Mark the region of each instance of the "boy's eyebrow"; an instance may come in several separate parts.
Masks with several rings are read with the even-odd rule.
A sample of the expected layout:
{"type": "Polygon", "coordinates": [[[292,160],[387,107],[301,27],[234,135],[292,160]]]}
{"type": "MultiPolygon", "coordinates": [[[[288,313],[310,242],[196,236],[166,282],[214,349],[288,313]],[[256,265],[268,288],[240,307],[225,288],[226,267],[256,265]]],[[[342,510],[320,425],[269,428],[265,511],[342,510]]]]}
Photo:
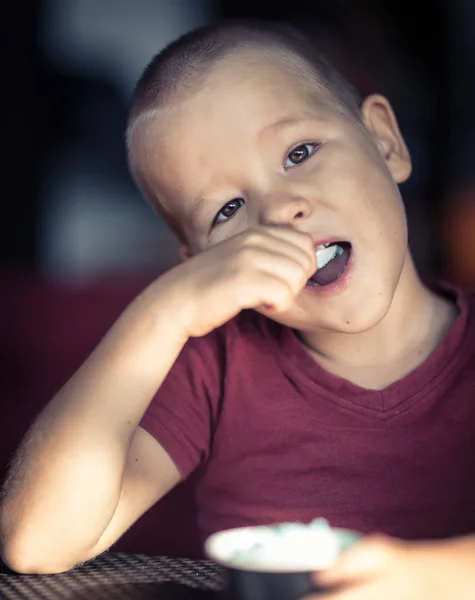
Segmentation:
{"type": "Polygon", "coordinates": [[[283,117],[274,122],[267,125],[261,130],[261,135],[270,129],[278,129],[287,127],[295,125],[307,119],[297,119],[294,117],[283,117]]]}
{"type": "Polygon", "coordinates": [[[324,122],[324,118],[318,118],[314,116],[310,117],[301,118],[289,117],[283,117],[274,122],[267,125],[260,131],[259,137],[265,135],[269,130],[282,129],[293,127],[307,123],[318,121],[319,122],[324,122]]]}

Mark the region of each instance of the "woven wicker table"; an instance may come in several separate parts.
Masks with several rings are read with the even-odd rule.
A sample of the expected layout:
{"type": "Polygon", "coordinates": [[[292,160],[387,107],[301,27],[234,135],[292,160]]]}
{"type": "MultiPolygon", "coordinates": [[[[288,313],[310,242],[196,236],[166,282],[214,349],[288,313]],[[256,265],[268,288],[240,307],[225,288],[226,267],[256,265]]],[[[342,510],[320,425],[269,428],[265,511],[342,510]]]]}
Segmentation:
{"type": "Polygon", "coordinates": [[[93,561],[63,574],[55,575],[19,575],[10,571],[0,563],[0,599],[5,600],[105,600],[214,600],[219,598],[224,585],[222,573],[215,564],[207,561],[201,561],[116,553],[105,553],[93,561]]]}

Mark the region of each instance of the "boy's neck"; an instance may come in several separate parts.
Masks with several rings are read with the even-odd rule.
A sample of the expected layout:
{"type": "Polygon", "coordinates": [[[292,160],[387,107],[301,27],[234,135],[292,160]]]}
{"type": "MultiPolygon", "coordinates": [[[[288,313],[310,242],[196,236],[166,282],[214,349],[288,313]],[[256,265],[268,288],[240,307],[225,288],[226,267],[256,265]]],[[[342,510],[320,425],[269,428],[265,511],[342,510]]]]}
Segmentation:
{"type": "Polygon", "coordinates": [[[305,346],[317,362],[328,371],[362,387],[378,390],[384,389],[394,382],[403,378],[426,360],[444,337],[458,315],[458,309],[454,304],[432,292],[423,285],[415,269],[412,258],[408,256],[390,309],[384,319],[374,329],[358,334],[351,334],[327,332],[308,332],[299,335],[305,346]]]}

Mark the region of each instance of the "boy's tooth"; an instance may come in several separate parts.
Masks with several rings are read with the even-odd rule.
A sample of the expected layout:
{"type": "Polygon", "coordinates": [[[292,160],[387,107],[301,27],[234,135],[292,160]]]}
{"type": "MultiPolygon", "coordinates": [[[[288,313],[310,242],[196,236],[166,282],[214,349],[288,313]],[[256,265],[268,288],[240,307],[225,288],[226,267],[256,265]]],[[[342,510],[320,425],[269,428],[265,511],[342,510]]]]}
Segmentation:
{"type": "Polygon", "coordinates": [[[320,250],[328,248],[331,245],[328,243],[326,244],[321,244],[315,247],[316,252],[320,250]]]}

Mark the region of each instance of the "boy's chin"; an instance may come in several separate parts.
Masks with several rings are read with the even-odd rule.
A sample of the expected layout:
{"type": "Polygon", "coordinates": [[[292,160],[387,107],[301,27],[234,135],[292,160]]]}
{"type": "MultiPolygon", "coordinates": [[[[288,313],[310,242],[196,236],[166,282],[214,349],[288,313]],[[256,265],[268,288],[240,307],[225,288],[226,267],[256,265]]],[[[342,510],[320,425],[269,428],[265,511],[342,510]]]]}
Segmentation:
{"type": "Polygon", "coordinates": [[[388,314],[392,300],[389,294],[386,299],[383,294],[369,302],[354,303],[351,307],[349,302],[345,302],[343,306],[337,307],[333,304],[327,307],[320,306],[318,312],[302,310],[299,306],[282,313],[276,313],[260,308],[258,312],[283,325],[302,332],[312,333],[342,333],[353,334],[364,333],[376,327],[388,314]]]}

